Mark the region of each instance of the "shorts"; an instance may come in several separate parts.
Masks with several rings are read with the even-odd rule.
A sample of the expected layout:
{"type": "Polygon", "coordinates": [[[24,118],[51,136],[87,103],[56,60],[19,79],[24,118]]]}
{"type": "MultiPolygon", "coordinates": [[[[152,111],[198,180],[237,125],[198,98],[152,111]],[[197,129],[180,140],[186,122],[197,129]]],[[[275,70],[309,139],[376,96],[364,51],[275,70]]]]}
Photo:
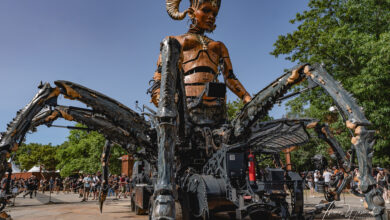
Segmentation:
{"type": "Polygon", "coordinates": [[[313,187],[313,183],[312,182],[308,182],[308,185],[311,190],[313,187]]]}
{"type": "Polygon", "coordinates": [[[380,187],[388,189],[387,188],[387,183],[384,181],[379,181],[378,184],[380,187]]]}
{"type": "Polygon", "coordinates": [[[90,187],[84,187],[85,192],[89,192],[90,191],[90,187]]]}

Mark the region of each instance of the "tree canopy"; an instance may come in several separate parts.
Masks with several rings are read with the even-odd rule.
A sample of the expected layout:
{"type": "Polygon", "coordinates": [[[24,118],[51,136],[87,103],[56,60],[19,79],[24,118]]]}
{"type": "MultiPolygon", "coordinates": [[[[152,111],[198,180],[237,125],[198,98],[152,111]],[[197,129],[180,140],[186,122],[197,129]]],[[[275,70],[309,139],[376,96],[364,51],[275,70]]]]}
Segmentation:
{"type": "MultiPolygon", "coordinates": [[[[376,130],[377,143],[374,147],[374,156],[373,161],[374,165],[390,166],[390,143],[389,139],[390,133],[390,82],[390,27],[389,23],[390,17],[390,0],[310,0],[308,4],[310,9],[298,14],[289,22],[298,24],[297,30],[279,37],[274,46],[274,50],[270,53],[275,56],[286,55],[288,60],[304,63],[323,63],[328,71],[349,91],[356,97],[360,105],[364,108],[366,116],[373,124],[372,129],[376,130]]],[[[304,94],[287,103],[288,111],[290,117],[298,116],[315,117],[325,121],[329,120],[329,107],[333,104],[329,98],[325,96],[324,92],[318,89],[304,94]]],[[[341,134],[340,142],[345,146],[350,146],[348,135],[343,122],[339,119],[330,123],[333,131],[341,134]]]]}
{"type": "MultiPolygon", "coordinates": [[[[71,130],[67,141],[62,144],[58,149],[56,157],[59,162],[56,168],[60,170],[61,176],[68,176],[79,172],[88,173],[95,173],[101,169],[101,157],[105,141],[105,137],[97,132],[93,131],[89,132],[82,130],[71,130]]],[[[118,146],[111,147],[111,156],[109,162],[110,172],[116,174],[120,174],[121,165],[121,161],[117,159],[126,153],[123,149],[118,146]]]]}
{"type": "Polygon", "coordinates": [[[56,166],[58,162],[55,156],[56,156],[57,146],[52,146],[51,144],[45,145],[34,143],[26,144],[21,145],[16,153],[14,160],[17,165],[19,165],[22,170],[28,170],[35,166],[42,166],[43,169],[50,171],[55,171],[56,166]]]}
{"type": "MultiPolygon", "coordinates": [[[[94,131],[88,132],[84,130],[71,130],[68,137],[68,140],[59,146],[45,145],[35,143],[25,144],[21,145],[15,155],[14,160],[17,165],[19,165],[22,170],[28,170],[35,166],[42,166],[43,169],[50,171],[60,170],[61,176],[67,176],[79,173],[95,173],[101,169],[101,157],[105,141],[105,138],[99,133],[94,131]]],[[[120,174],[121,170],[121,162],[118,158],[126,154],[126,152],[119,146],[116,145],[111,148],[111,156],[109,162],[110,172],[114,174],[120,174]]],[[[82,127],[79,123],[77,126],[82,127]]]]}

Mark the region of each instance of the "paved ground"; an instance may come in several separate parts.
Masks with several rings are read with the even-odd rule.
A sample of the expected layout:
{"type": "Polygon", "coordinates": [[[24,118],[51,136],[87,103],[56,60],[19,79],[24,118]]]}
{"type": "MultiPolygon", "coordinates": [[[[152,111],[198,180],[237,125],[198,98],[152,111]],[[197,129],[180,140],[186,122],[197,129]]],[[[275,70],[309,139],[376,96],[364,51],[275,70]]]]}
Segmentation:
{"type": "MultiPolygon", "coordinates": [[[[359,198],[350,194],[345,193],[341,195],[340,201],[334,202],[335,206],[334,208],[329,210],[325,211],[318,215],[316,215],[316,219],[374,219],[372,215],[369,211],[365,209],[363,205],[363,201],[359,198]]],[[[310,197],[309,191],[305,191],[304,200],[305,198],[305,210],[309,210],[312,209],[324,199],[323,194],[315,194],[314,198],[310,197]]],[[[387,205],[387,208],[390,209],[390,205],[387,205]]]]}
{"type": "MultiPolygon", "coordinates": [[[[55,204],[49,204],[49,200],[50,198],[48,194],[42,194],[38,193],[37,197],[32,199],[19,196],[15,199],[15,206],[6,208],[7,213],[11,215],[14,220],[95,220],[120,219],[145,220],[149,218],[146,216],[136,216],[134,213],[130,212],[129,206],[130,202],[129,199],[114,200],[109,197],[105,204],[103,211],[103,214],[100,214],[98,205],[96,201],[81,202],[81,199],[75,194],[65,194],[60,193],[59,195],[53,194],[51,200],[55,204]]],[[[328,211],[326,214],[317,215],[315,219],[373,219],[368,211],[364,209],[363,204],[358,197],[347,194],[345,196],[341,196],[341,201],[335,203],[336,208],[328,211]]],[[[311,209],[323,199],[320,194],[317,194],[315,198],[311,198],[308,192],[305,192],[305,198],[306,210],[311,209]]],[[[219,219],[228,219],[227,217],[222,215],[219,219]]],[[[386,208],[390,209],[390,205],[388,203],[386,208]]]]}
{"type": "Polygon", "coordinates": [[[65,194],[60,193],[60,195],[52,194],[51,200],[47,193],[45,194],[38,193],[36,198],[31,199],[26,196],[25,200],[22,196],[18,196],[15,200],[15,206],[13,207],[6,208],[8,214],[15,220],[91,220],[125,219],[134,219],[145,220],[149,218],[146,216],[137,216],[132,212],[130,212],[130,200],[128,199],[113,200],[111,197],[105,203],[102,214],[100,213],[97,201],[93,201],[81,202],[81,199],[75,194],[65,194]],[[53,202],[50,205],[49,199],[53,202]]]}

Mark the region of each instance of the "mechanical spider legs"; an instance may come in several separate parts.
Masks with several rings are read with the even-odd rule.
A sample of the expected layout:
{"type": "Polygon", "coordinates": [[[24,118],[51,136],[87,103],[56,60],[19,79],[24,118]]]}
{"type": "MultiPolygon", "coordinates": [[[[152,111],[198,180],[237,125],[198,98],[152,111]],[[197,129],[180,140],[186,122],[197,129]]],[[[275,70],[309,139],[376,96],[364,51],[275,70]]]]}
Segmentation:
{"type": "Polygon", "coordinates": [[[178,116],[177,106],[175,102],[175,96],[177,83],[179,71],[178,66],[181,51],[181,47],[178,41],[173,38],[169,38],[164,39],[161,45],[162,63],[162,74],[160,92],[160,99],[157,118],[159,119],[158,132],[158,176],[157,183],[155,187],[152,218],[156,220],[161,219],[175,219],[175,203],[174,192],[176,183],[174,177],[174,151],[176,144],[176,139],[177,129],[176,119],[178,116]]]}
{"type": "Polygon", "coordinates": [[[109,169],[108,165],[109,165],[110,152],[112,144],[111,143],[108,139],[105,143],[103,151],[101,160],[102,164],[102,170],[103,170],[102,174],[102,178],[101,189],[99,193],[99,204],[100,212],[102,213],[104,201],[106,200],[107,195],[109,186],[108,183],[108,177],[109,169]]]}

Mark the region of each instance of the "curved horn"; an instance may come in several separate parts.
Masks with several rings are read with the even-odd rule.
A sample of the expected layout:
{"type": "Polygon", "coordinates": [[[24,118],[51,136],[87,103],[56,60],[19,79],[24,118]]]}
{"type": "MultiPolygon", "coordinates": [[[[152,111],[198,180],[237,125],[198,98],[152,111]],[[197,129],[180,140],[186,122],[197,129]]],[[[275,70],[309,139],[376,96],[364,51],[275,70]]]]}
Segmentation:
{"type": "Polygon", "coordinates": [[[188,12],[189,12],[189,9],[185,10],[184,12],[180,12],[179,10],[179,6],[181,2],[181,0],[166,0],[166,5],[167,11],[170,17],[175,20],[183,20],[188,12]]]}

